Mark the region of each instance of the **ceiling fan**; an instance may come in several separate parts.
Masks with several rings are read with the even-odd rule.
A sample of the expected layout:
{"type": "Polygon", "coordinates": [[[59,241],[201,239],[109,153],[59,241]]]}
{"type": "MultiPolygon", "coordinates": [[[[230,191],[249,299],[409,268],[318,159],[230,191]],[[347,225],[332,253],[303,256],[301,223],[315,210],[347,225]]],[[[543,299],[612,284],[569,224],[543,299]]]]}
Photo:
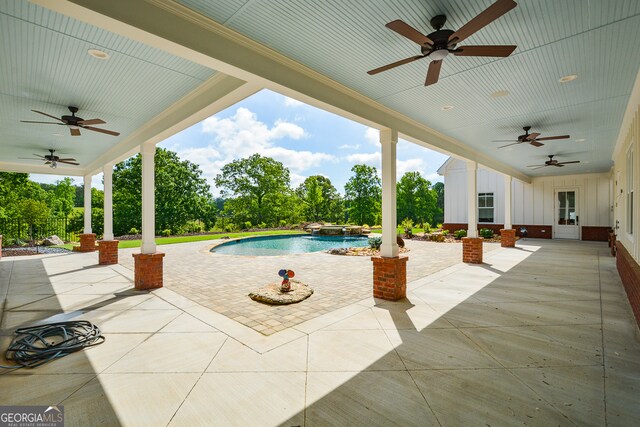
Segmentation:
{"type": "Polygon", "coordinates": [[[536,147],[540,147],[545,145],[539,141],[555,140],[562,139],[566,139],[570,138],[570,135],[553,136],[551,137],[537,138],[542,134],[536,133],[529,134],[529,130],[531,129],[531,126],[526,126],[522,128],[525,132],[525,134],[518,136],[517,140],[514,143],[513,140],[495,140],[492,142],[511,142],[510,144],[504,145],[497,148],[504,148],[513,145],[524,143],[528,143],[536,147]]]}
{"type": "Polygon", "coordinates": [[[411,57],[368,71],[368,74],[372,75],[427,57],[432,58],[426,77],[425,86],[435,84],[439,78],[442,62],[450,53],[457,56],[475,56],[508,57],[518,46],[510,45],[467,46],[457,47],[457,44],[500,17],[515,7],[517,3],[512,0],[498,0],[462,27],[455,31],[447,29],[442,29],[447,19],[445,15],[438,15],[432,18],[430,22],[435,31],[426,36],[400,19],[387,23],[386,27],[420,45],[421,55],[411,57]]]}
{"type": "Polygon", "coordinates": [[[548,155],[549,159],[549,160],[545,161],[545,163],[541,165],[529,165],[526,167],[533,168],[533,170],[538,169],[544,167],[551,166],[562,167],[567,164],[571,164],[580,163],[580,161],[576,161],[558,162],[559,161],[553,159],[554,155],[548,155]]]}
{"type": "Polygon", "coordinates": [[[49,149],[50,154],[43,156],[36,154],[32,154],[38,158],[24,158],[20,157],[19,159],[36,160],[44,161],[44,165],[50,165],[50,167],[55,169],[59,163],[74,165],[79,165],[74,158],[61,158],[53,153],[56,151],[53,149],[49,149]]]}
{"type": "Polygon", "coordinates": [[[23,120],[20,122],[29,123],[50,124],[61,125],[65,125],[69,127],[70,133],[73,136],[81,136],[80,128],[115,136],[119,136],[121,133],[94,127],[89,125],[107,124],[106,122],[98,118],[94,119],[85,120],[80,117],[75,116],[75,113],[78,112],[78,108],[70,105],[68,108],[72,116],[64,115],[59,118],[43,112],[35,110],[30,110],[36,113],[49,117],[60,122],[44,122],[23,120]]]}

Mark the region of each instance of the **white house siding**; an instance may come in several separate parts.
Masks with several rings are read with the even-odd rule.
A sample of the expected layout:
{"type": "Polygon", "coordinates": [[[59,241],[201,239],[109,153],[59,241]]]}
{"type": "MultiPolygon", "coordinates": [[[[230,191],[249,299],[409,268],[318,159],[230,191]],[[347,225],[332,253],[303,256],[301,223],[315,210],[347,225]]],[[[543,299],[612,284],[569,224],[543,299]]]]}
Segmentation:
{"type": "MultiPolygon", "coordinates": [[[[512,206],[513,224],[526,225],[542,225],[553,226],[555,222],[554,212],[555,191],[563,189],[577,189],[578,199],[578,211],[580,227],[591,226],[608,227],[612,225],[610,173],[599,173],[597,174],[582,174],[563,176],[533,178],[532,183],[528,184],[516,180],[512,180],[512,206]]],[[[467,223],[467,211],[466,166],[463,161],[451,159],[439,171],[444,175],[445,191],[445,224],[467,223]]],[[[493,171],[479,168],[478,173],[478,193],[494,192],[494,224],[504,224],[504,179],[503,175],[493,171]]]]}

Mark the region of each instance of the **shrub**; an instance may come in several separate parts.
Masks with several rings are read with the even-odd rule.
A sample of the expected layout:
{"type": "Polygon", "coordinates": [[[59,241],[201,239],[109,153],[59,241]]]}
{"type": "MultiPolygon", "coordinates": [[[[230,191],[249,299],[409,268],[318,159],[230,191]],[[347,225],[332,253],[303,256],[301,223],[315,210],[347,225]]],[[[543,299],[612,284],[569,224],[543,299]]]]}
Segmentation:
{"type": "Polygon", "coordinates": [[[380,249],[381,244],[382,242],[382,238],[378,236],[374,236],[376,237],[369,237],[368,242],[371,249],[376,249],[376,250],[380,249]]]}
{"type": "Polygon", "coordinates": [[[429,233],[431,230],[431,224],[425,222],[424,224],[423,222],[423,228],[425,233],[429,233]]]}
{"type": "Polygon", "coordinates": [[[370,229],[371,227],[367,224],[366,223],[362,225],[363,228],[370,229]]]}
{"type": "Polygon", "coordinates": [[[170,229],[166,229],[161,232],[161,234],[162,236],[167,237],[171,236],[171,234],[172,234],[170,229]]]}
{"type": "Polygon", "coordinates": [[[482,228],[479,232],[480,236],[484,238],[493,238],[493,234],[492,230],[486,228],[482,228]]]}
{"type": "Polygon", "coordinates": [[[449,233],[449,230],[446,229],[442,231],[442,235],[446,236],[449,235],[450,231],[449,233]]]}
{"type": "Polygon", "coordinates": [[[286,227],[287,225],[287,221],[285,220],[280,220],[279,222],[279,226],[282,227],[286,227]]]}
{"type": "Polygon", "coordinates": [[[139,234],[139,230],[137,228],[133,227],[130,229],[128,234],[132,235],[136,235],[139,234]]]}
{"type": "Polygon", "coordinates": [[[258,228],[263,229],[267,228],[267,227],[266,223],[263,222],[259,224],[258,227],[258,228]]]}
{"type": "Polygon", "coordinates": [[[409,218],[405,218],[401,223],[401,227],[407,232],[413,229],[413,221],[409,218]]]}
{"type": "Polygon", "coordinates": [[[467,231],[463,229],[453,232],[456,239],[460,239],[467,236],[467,231]]]}
{"type": "Polygon", "coordinates": [[[244,228],[247,229],[251,229],[252,227],[252,223],[249,221],[245,221],[244,224],[244,228]]]}

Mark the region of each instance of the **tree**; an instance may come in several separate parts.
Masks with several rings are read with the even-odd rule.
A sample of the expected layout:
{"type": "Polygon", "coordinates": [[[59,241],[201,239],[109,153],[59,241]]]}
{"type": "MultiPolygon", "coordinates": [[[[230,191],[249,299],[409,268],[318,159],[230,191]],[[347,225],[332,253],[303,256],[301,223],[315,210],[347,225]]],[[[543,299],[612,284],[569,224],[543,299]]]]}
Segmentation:
{"type": "Polygon", "coordinates": [[[343,220],[342,212],[343,208],[341,197],[329,179],[320,175],[308,177],[297,189],[296,193],[303,205],[303,214],[305,219],[316,221],[322,220],[334,222],[339,222],[343,220]]]}
{"type": "MultiPolygon", "coordinates": [[[[188,221],[199,219],[211,214],[213,202],[206,179],[202,177],[202,172],[197,165],[186,160],[180,160],[176,153],[166,149],[158,148],[155,154],[155,185],[156,231],[169,229],[174,233],[180,233],[188,221]]],[[[116,235],[127,234],[131,228],[141,229],[142,210],[141,206],[142,172],[141,156],[139,154],[115,166],[113,177],[114,231],[116,235]]]]}
{"type": "Polygon", "coordinates": [[[235,160],[225,165],[215,179],[215,184],[221,191],[223,198],[231,197],[236,200],[227,200],[225,204],[225,211],[232,213],[234,220],[249,221],[254,225],[267,224],[274,224],[277,220],[276,210],[278,201],[283,194],[289,194],[289,185],[290,181],[289,170],[280,162],[268,157],[263,157],[257,153],[247,158],[235,160]],[[231,207],[228,211],[227,204],[231,207]]]}
{"type": "Polygon", "coordinates": [[[19,205],[19,214],[21,219],[26,222],[29,226],[31,240],[34,241],[34,225],[36,228],[45,224],[50,215],[50,211],[46,203],[42,201],[31,199],[22,199],[19,205]]]}
{"type": "Polygon", "coordinates": [[[55,185],[50,185],[46,187],[41,184],[41,187],[47,191],[47,202],[53,215],[58,217],[67,218],[73,209],[75,202],[76,191],[71,179],[66,177],[61,180],[57,181],[55,185]]]}
{"type": "Polygon", "coordinates": [[[433,223],[437,212],[436,202],[437,196],[435,191],[430,189],[430,182],[421,176],[420,172],[406,172],[397,183],[397,218],[399,222],[405,219],[410,219],[415,223],[433,223]]]}
{"type": "Polygon", "coordinates": [[[434,223],[444,223],[444,183],[438,182],[433,185],[433,189],[436,193],[437,197],[436,205],[437,209],[436,217],[434,223]]]}
{"type": "Polygon", "coordinates": [[[0,172],[0,219],[5,218],[18,218],[21,213],[21,202],[25,199],[30,199],[36,201],[46,201],[46,192],[37,184],[28,179],[28,174],[22,173],[0,172]]]}
{"type": "Polygon", "coordinates": [[[367,224],[375,224],[381,216],[381,181],[377,174],[377,168],[365,165],[356,165],[350,170],[355,174],[348,181],[345,186],[345,199],[349,201],[349,218],[351,222],[355,222],[360,225],[367,224]]]}

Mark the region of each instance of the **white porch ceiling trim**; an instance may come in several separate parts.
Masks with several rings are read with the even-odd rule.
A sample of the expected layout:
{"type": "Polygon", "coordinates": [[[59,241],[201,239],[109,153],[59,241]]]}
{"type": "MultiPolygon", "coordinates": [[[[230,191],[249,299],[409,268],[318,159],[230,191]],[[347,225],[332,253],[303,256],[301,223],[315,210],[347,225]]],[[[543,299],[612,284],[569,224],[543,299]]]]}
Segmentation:
{"type": "Polygon", "coordinates": [[[51,175],[72,176],[83,176],[84,174],[81,169],[69,167],[59,166],[55,168],[42,164],[39,165],[35,164],[18,163],[6,162],[0,162],[0,171],[7,172],[30,173],[51,175]]]}
{"type": "Polygon", "coordinates": [[[426,126],[372,100],[287,57],[177,3],[167,0],[132,1],[128,0],[72,0],[68,1],[52,0],[31,0],[35,3],[87,23],[147,44],[184,58],[262,87],[268,88],[372,127],[396,129],[403,138],[428,148],[443,152],[459,158],[474,160],[489,168],[529,183],[531,178],[517,170],[426,126]]]}
{"type": "Polygon", "coordinates": [[[139,152],[141,143],[157,144],[177,133],[207,118],[253,94],[260,90],[260,87],[221,73],[218,73],[150,121],[138,129],[119,144],[106,152],[86,167],[86,174],[96,174],[102,172],[102,167],[106,164],[119,162],[139,152]]]}

